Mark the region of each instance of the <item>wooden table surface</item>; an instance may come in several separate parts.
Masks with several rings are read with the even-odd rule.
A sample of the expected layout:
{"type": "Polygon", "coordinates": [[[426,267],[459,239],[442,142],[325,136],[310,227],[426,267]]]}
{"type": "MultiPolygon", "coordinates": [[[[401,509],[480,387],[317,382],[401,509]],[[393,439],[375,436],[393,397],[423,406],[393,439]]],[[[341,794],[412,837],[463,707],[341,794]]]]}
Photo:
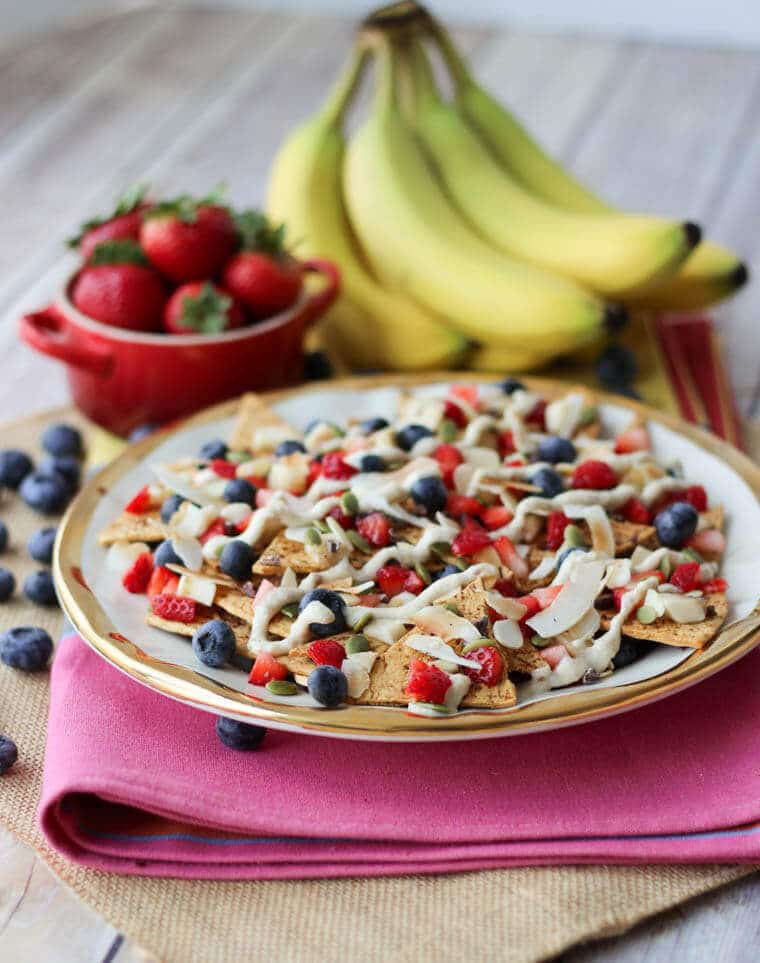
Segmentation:
{"type": "MultiPolygon", "coordinates": [[[[61,367],[38,356],[17,341],[15,322],[22,310],[45,305],[73,266],[61,244],[89,215],[106,210],[123,187],[147,179],[163,194],[206,190],[224,178],[234,203],[260,203],[273,151],[294,122],[308,115],[319,103],[351,40],[352,22],[335,18],[181,9],[161,5],[83,20],[0,47],[0,198],[0,355],[4,358],[0,408],[5,419],[63,402],[68,397],[61,367]]],[[[458,31],[458,39],[470,51],[480,77],[523,116],[540,139],[589,183],[620,206],[697,219],[717,239],[737,248],[755,271],[760,267],[760,53],[669,46],[633,41],[482,29],[458,31]]],[[[0,830],[0,959],[20,962],[136,961],[146,957],[63,889],[30,850],[0,830]]],[[[578,949],[565,957],[573,961],[755,961],[760,943],[760,886],[757,875],[647,923],[623,938],[578,949]]],[[[760,284],[755,284],[717,312],[737,399],[752,439],[759,439],[760,397],[759,344],[760,284]]]]}

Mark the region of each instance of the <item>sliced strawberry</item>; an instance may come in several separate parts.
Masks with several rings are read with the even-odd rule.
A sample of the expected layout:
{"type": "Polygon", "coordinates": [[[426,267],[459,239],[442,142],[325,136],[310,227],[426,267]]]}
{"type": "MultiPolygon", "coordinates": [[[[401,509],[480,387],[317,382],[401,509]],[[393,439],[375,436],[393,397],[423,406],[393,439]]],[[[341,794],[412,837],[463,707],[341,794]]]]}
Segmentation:
{"type": "Polygon", "coordinates": [[[492,505],[481,510],[480,515],[481,520],[488,530],[496,530],[508,524],[513,519],[513,513],[507,506],[501,505],[492,505]]]}
{"type": "Polygon", "coordinates": [[[572,487],[578,489],[587,489],[600,490],[614,488],[618,482],[617,474],[608,463],[597,460],[591,459],[576,465],[571,480],[572,487]]]}
{"type": "Polygon", "coordinates": [[[264,686],[271,681],[287,679],[288,671],[285,666],[278,662],[271,652],[262,651],[257,654],[253,667],[249,676],[249,683],[255,685],[264,686]]]}
{"type": "Polygon", "coordinates": [[[337,451],[333,451],[325,454],[322,459],[321,466],[321,474],[328,478],[338,480],[347,480],[357,473],[358,470],[344,461],[342,452],[337,451]]]}
{"type": "Polygon", "coordinates": [[[497,685],[502,679],[504,671],[504,660],[497,646],[485,645],[481,647],[467,652],[466,657],[481,664],[478,670],[465,667],[463,671],[474,683],[489,686],[497,685]]]}
{"type": "Polygon", "coordinates": [[[564,657],[568,654],[567,651],[563,645],[555,645],[540,649],[540,655],[549,666],[554,670],[564,657]]]}
{"type": "Polygon", "coordinates": [[[357,532],[371,545],[377,547],[386,547],[390,542],[391,538],[390,534],[391,528],[390,520],[383,512],[373,512],[356,520],[356,524],[357,532]]]}
{"type": "Polygon", "coordinates": [[[399,565],[387,565],[380,568],[375,575],[375,581],[383,593],[390,597],[397,595],[404,590],[404,586],[409,570],[399,565]]]}
{"type": "Polygon", "coordinates": [[[534,589],[531,594],[538,600],[541,610],[545,609],[552,604],[563,589],[563,585],[547,586],[548,587],[534,589]]]}
{"type": "Polygon", "coordinates": [[[699,512],[703,512],[707,510],[708,504],[708,500],[706,492],[703,486],[699,485],[694,485],[687,487],[685,494],[685,499],[699,512]]]}
{"type": "Polygon", "coordinates": [[[411,662],[409,674],[405,691],[410,696],[416,701],[426,702],[440,705],[444,703],[447,692],[451,685],[451,679],[448,674],[433,664],[414,658],[411,662]]]}
{"type": "Polygon", "coordinates": [[[266,477],[255,475],[247,475],[249,476],[244,476],[245,480],[249,482],[257,490],[267,487],[267,481],[266,477]]]}
{"type": "Polygon", "coordinates": [[[697,562],[687,562],[677,566],[671,575],[670,582],[685,593],[692,591],[699,588],[699,582],[700,564],[697,562]]]}
{"type": "Polygon", "coordinates": [[[191,623],[195,620],[197,612],[197,602],[191,598],[162,592],[151,597],[151,607],[153,612],[161,618],[171,621],[186,623],[191,623]]]}
{"type": "Polygon", "coordinates": [[[235,478],[237,470],[237,465],[224,459],[213,459],[209,466],[214,473],[223,478],[230,479],[235,478]]]}
{"type": "Polygon", "coordinates": [[[462,383],[452,385],[449,390],[449,396],[460,399],[472,408],[477,409],[479,402],[479,386],[475,384],[466,384],[462,383]]]}
{"type": "Polygon", "coordinates": [[[464,462],[464,457],[458,448],[454,444],[445,443],[438,446],[433,453],[433,456],[439,464],[442,478],[447,487],[453,488],[453,478],[455,469],[464,462]]]}
{"type": "Polygon", "coordinates": [[[625,454],[643,450],[647,450],[651,447],[650,440],[646,427],[640,425],[629,429],[616,437],[614,450],[616,454],[625,454]]]}
{"type": "Polygon", "coordinates": [[[553,551],[559,549],[563,542],[565,529],[570,523],[570,519],[566,517],[562,511],[554,511],[549,514],[547,521],[546,538],[547,548],[553,551]]]}
{"type": "Polygon", "coordinates": [[[255,499],[256,508],[261,508],[266,506],[274,495],[274,490],[266,487],[257,488],[255,499]]]}
{"type": "Polygon", "coordinates": [[[150,582],[153,571],[153,558],[150,552],[143,552],[138,556],[124,575],[121,582],[128,592],[135,594],[140,594],[145,592],[150,582]]]}
{"type": "Polygon", "coordinates": [[[444,408],[443,417],[453,422],[458,428],[465,428],[468,422],[466,414],[460,405],[453,401],[447,399],[444,403],[444,408]]]}
{"type": "Polygon", "coordinates": [[[706,529],[696,533],[687,540],[686,545],[705,557],[710,558],[720,557],[725,550],[726,544],[726,540],[723,534],[717,529],[706,529]]]}
{"type": "Polygon", "coordinates": [[[625,593],[630,590],[630,584],[629,586],[617,587],[612,590],[614,604],[616,611],[620,611],[622,606],[622,599],[625,593]]]}
{"type": "Polygon", "coordinates": [[[147,591],[148,597],[162,593],[171,582],[176,579],[178,584],[178,576],[166,567],[158,566],[154,568],[147,586],[147,591]]]}
{"type": "Polygon", "coordinates": [[[529,571],[529,567],[526,561],[520,555],[511,540],[506,536],[500,536],[493,544],[503,564],[511,570],[513,574],[519,577],[524,577],[528,575],[529,571]]]}
{"type": "Polygon", "coordinates": [[[525,622],[541,611],[541,604],[535,594],[528,594],[530,595],[521,596],[516,599],[517,602],[526,607],[526,612],[520,622],[525,622]]]}
{"type": "Polygon", "coordinates": [[[702,585],[702,589],[705,594],[720,593],[725,593],[728,587],[728,583],[726,579],[721,577],[716,578],[708,581],[702,585]]]}
{"type": "Polygon", "coordinates": [[[152,504],[152,499],[149,490],[149,486],[145,485],[128,503],[125,507],[125,512],[132,514],[143,514],[151,508],[152,504]]]}
{"type": "Polygon", "coordinates": [[[516,450],[513,433],[511,430],[506,430],[500,434],[497,440],[497,445],[500,457],[503,459],[508,455],[513,454],[516,450]]]}
{"type": "Polygon", "coordinates": [[[309,657],[318,665],[331,665],[339,669],[346,657],[346,653],[343,645],[333,639],[322,639],[314,641],[308,645],[307,650],[309,657]]]}
{"type": "Polygon", "coordinates": [[[355,521],[354,517],[345,513],[339,505],[335,505],[328,513],[328,516],[336,520],[341,527],[345,530],[351,529],[355,527],[355,521]]]}
{"type": "Polygon", "coordinates": [[[526,423],[537,426],[540,431],[545,431],[545,414],[547,403],[544,399],[539,399],[525,418],[526,423]]]}
{"type": "Polygon", "coordinates": [[[203,545],[212,537],[226,534],[226,528],[224,519],[219,518],[212,522],[199,538],[199,540],[203,545]]]}
{"type": "Polygon", "coordinates": [[[421,593],[425,589],[426,584],[422,578],[414,571],[408,571],[403,587],[404,591],[417,595],[421,593]]]}
{"type": "Polygon", "coordinates": [[[322,475],[322,463],[315,459],[310,462],[307,478],[307,488],[311,486],[317,478],[322,475]]]}
{"type": "Polygon", "coordinates": [[[494,585],[494,590],[504,597],[509,598],[517,598],[518,593],[512,581],[507,578],[501,578],[494,585]]]}
{"type": "Polygon", "coordinates": [[[625,520],[632,523],[646,525],[650,524],[651,518],[650,513],[646,506],[638,498],[632,497],[621,507],[620,511],[625,520]]]}
{"type": "Polygon", "coordinates": [[[464,527],[455,537],[452,543],[451,550],[452,554],[457,557],[470,556],[474,554],[492,543],[491,537],[486,530],[478,526],[464,527]]]}
{"type": "Polygon", "coordinates": [[[483,505],[475,498],[453,492],[448,495],[445,511],[448,515],[454,518],[458,518],[462,515],[466,515],[478,517],[483,509],[483,505]]]}

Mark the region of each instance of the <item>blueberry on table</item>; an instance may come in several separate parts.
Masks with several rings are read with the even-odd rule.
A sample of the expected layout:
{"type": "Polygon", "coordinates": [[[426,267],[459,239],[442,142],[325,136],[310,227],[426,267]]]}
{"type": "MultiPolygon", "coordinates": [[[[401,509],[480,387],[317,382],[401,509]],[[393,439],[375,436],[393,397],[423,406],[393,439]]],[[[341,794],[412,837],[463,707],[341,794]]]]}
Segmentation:
{"type": "Polygon", "coordinates": [[[396,442],[399,448],[405,451],[410,451],[419,440],[426,437],[432,437],[433,433],[430,429],[425,426],[417,424],[410,424],[398,431],[396,435],[396,442]]]}
{"type": "Polygon", "coordinates": [[[670,548],[679,548],[695,533],[698,522],[698,512],[689,502],[676,502],[661,511],[654,519],[654,523],[658,538],[661,544],[670,548]]]}
{"type": "Polygon", "coordinates": [[[57,531],[56,527],[47,527],[39,529],[31,535],[27,543],[27,548],[30,555],[35,561],[44,564],[51,564],[55,539],[57,531]]]}
{"type": "Polygon", "coordinates": [[[525,385],[517,379],[513,377],[506,377],[499,385],[503,393],[507,395],[510,395],[519,390],[525,390],[525,385]]]}
{"type": "Polygon", "coordinates": [[[550,436],[540,440],[537,453],[539,460],[554,464],[559,463],[570,463],[574,462],[577,454],[575,446],[569,439],[557,436],[550,436]]]}
{"type": "Polygon", "coordinates": [[[254,507],[257,490],[254,485],[250,482],[244,479],[235,478],[229,480],[225,486],[223,492],[224,501],[231,502],[245,503],[254,507]]]}
{"type": "Polygon", "coordinates": [[[214,439],[204,444],[201,448],[199,454],[201,458],[209,460],[220,459],[225,459],[228,452],[228,446],[222,439],[214,439]]]}
{"type": "Polygon", "coordinates": [[[332,377],[334,372],[333,365],[329,358],[324,352],[318,351],[313,351],[304,355],[304,380],[309,381],[315,381],[326,380],[332,377]]]}
{"type": "Polygon", "coordinates": [[[38,671],[45,668],[53,651],[53,643],[51,637],[44,629],[37,627],[15,627],[0,635],[0,661],[11,667],[27,671],[38,671]]]}
{"type": "Polygon", "coordinates": [[[359,424],[359,428],[363,434],[368,435],[386,428],[389,427],[389,423],[384,417],[374,417],[365,420],[359,424]]]}
{"type": "Polygon", "coordinates": [[[9,539],[9,532],[6,524],[2,521],[0,521],[0,552],[4,552],[7,548],[9,539]]]}
{"type": "Polygon", "coordinates": [[[428,515],[432,515],[444,509],[446,505],[448,494],[446,487],[441,479],[436,476],[426,476],[416,480],[411,487],[410,494],[414,502],[425,510],[428,515]]]}
{"type": "Polygon", "coordinates": [[[0,450],[0,486],[16,489],[23,480],[33,469],[33,463],[30,457],[25,452],[15,449],[0,450]]]}
{"type": "Polygon", "coordinates": [[[59,456],[68,455],[79,458],[83,456],[83,445],[81,433],[75,427],[64,424],[53,424],[44,430],[41,441],[43,448],[52,455],[59,456]]]}
{"type": "Polygon", "coordinates": [[[216,722],[216,733],[221,742],[229,748],[245,751],[255,750],[261,745],[266,735],[266,731],[264,727],[243,723],[231,718],[219,716],[216,722]]]}
{"type": "Polygon", "coordinates": [[[346,676],[341,670],[331,665],[319,665],[309,674],[307,682],[308,690],[311,696],[322,705],[328,708],[336,707],[345,701],[348,693],[348,688],[346,676]]]}
{"type": "Polygon", "coordinates": [[[364,473],[373,473],[384,472],[386,469],[386,464],[382,457],[372,454],[363,455],[360,461],[360,471],[364,473]]]}
{"type": "Polygon", "coordinates": [[[18,758],[18,751],[15,742],[6,736],[0,734],[0,775],[4,774],[14,765],[18,758]]]}
{"type": "Polygon", "coordinates": [[[251,571],[255,558],[253,550],[247,543],[240,539],[234,539],[226,544],[223,549],[219,561],[219,566],[222,573],[238,581],[245,581],[251,577],[251,571]]]}
{"type": "Polygon", "coordinates": [[[35,604],[46,606],[50,606],[58,604],[51,572],[45,568],[32,573],[25,578],[23,586],[24,594],[35,604]]]}
{"type": "Polygon", "coordinates": [[[602,385],[610,390],[618,392],[622,389],[629,389],[638,374],[638,366],[636,358],[632,351],[620,345],[611,345],[601,354],[596,363],[596,373],[602,385]]]}
{"type": "Polygon", "coordinates": [[[235,651],[235,636],[231,627],[222,620],[211,620],[196,630],[192,638],[192,646],[194,653],[200,662],[209,667],[220,668],[229,662],[235,651]]]}
{"type": "Polygon", "coordinates": [[[16,583],[15,577],[11,571],[4,567],[0,567],[0,603],[4,603],[10,599],[15,591],[16,583]]]}
{"type": "Polygon", "coordinates": [[[37,471],[26,476],[20,486],[19,491],[22,498],[31,508],[42,514],[58,514],[63,511],[71,497],[71,492],[69,484],[64,477],[56,472],[47,474],[37,471]]]}
{"type": "Polygon", "coordinates": [[[167,524],[180,506],[185,500],[183,497],[177,494],[173,494],[164,500],[161,506],[160,513],[161,521],[167,524]]]}
{"type": "Polygon", "coordinates": [[[540,490],[537,494],[541,497],[552,499],[564,490],[564,484],[562,478],[555,470],[548,468],[538,468],[532,475],[530,479],[531,484],[537,486],[540,490]]]}
{"type": "Polygon", "coordinates": [[[173,547],[171,540],[165,540],[159,544],[154,553],[154,565],[161,567],[165,567],[171,564],[182,565],[182,559],[178,556],[173,547]]]}
{"type": "Polygon", "coordinates": [[[48,455],[41,462],[39,468],[40,473],[48,475],[57,473],[62,476],[67,481],[72,492],[74,492],[79,488],[81,477],[81,463],[77,457],[69,455],[62,455],[58,456],[48,455]]]}
{"type": "Polygon", "coordinates": [[[301,599],[299,605],[299,614],[312,602],[318,602],[330,609],[334,616],[334,620],[327,624],[315,622],[309,624],[309,630],[314,638],[325,638],[346,631],[347,625],[345,618],[345,603],[339,594],[329,589],[317,588],[305,594],[301,599]]]}
{"type": "Polygon", "coordinates": [[[306,449],[302,442],[294,439],[289,439],[280,443],[275,449],[274,454],[277,457],[283,457],[298,452],[305,453],[306,449]]]}

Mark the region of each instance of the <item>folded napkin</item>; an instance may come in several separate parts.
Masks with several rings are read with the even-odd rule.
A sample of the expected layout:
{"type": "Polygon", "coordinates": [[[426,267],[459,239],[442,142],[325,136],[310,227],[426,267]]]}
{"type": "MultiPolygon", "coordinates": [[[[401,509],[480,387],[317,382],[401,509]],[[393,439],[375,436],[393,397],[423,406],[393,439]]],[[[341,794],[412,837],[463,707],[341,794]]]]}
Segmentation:
{"type": "Polygon", "coordinates": [[[50,844],[74,860],[98,869],[128,874],[225,879],[301,878],[457,871],[508,866],[570,863],[753,862],[760,858],[760,649],[710,680],[662,702],[605,720],[550,733],[462,743],[388,744],[341,740],[270,731],[260,750],[246,754],[225,748],[216,737],[213,717],[150,691],[106,663],[75,635],[62,640],[52,668],[50,713],[40,820],[50,844]]]}

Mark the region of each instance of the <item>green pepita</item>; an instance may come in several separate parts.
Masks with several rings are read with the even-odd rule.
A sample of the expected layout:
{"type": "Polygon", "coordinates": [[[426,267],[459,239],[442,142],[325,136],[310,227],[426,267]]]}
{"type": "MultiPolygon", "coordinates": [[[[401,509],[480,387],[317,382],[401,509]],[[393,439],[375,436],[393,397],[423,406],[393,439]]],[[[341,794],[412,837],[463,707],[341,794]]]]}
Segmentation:
{"type": "Polygon", "coordinates": [[[455,440],[458,433],[458,429],[456,423],[449,419],[445,418],[441,420],[438,429],[438,434],[444,442],[451,442],[455,440]]]}
{"type": "Polygon", "coordinates": [[[351,628],[354,632],[358,633],[372,621],[372,615],[369,613],[363,613],[351,624],[351,628]]]}
{"type": "Polygon", "coordinates": [[[306,530],[305,538],[307,543],[316,546],[321,545],[322,537],[319,531],[315,527],[311,527],[306,530]]]}
{"type": "Polygon", "coordinates": [[[486,637],[482,637],[477,640],[465,645],[462,650],[463,654],[467,653],[486,646],[490,646],[495,647],[495,641],[486,637]]]}
{"type": "Polygon", "coordinates": [[[297,618],[298,612],[298,603],[290,603],[282,607],[282,609],[279,611],[288,618],[293,619],[297,618]]]}
{"type": "Polygon", "coordinates": [[[598,410],[596,406],[587,406],[582,411],[578,421],[579,427],[584,427],[590,424],[596,420],[598,416],[598,410]]]}
{"type": "Polygon", "coordinates": [[[534,634],[531,638],[531,642],[535,647],[540,648],[546,647],[552,643],[552,639],[547,638],[543,637],[538,634],[534,634]]]}
{"type": "Polygon", "coordinates": [[[369,651],[370,647],[366,636],[360,634],[356,634],[349,637],[346,641],[344,647],[347,655],[349,655],[369,651]]]}
{"type": "Polygon", "coordinates": [[[442,560],[446,560],[450,554],[451,548],[451,544],[444,542],[435,542],[430,547],[430,553],[442,560]]]}
{"type": "Polygon", "coordinates": [[[421,580],[427,585],[431,584],[432,580],[430,573],[423,563],[417,562],[414,566],[414,570],[421,580]]]}
{"type": "Polygon", "coordinates": [[[340,499],[341,508],[347,515],[355,515],[359,510],[359,503],[355,494],[351,490],[344,492],[340,499]]]}
{"type": "Polygon", "coordinates": [[[683,554],[693,561],[697,562],[701,564],[704,560],[702,556],[692,548],[683,548],[683,554]]]}
{"type": "Polygon", "coordinates": [[[583,532],[578,526],[571,524],[564,529],[564,541],[568,546],[575,547],[586,547],[586,540],[583,532]]]}
{"type": "Polygon", "coordinates": [[[659,570],[664,576],[666,580],[669,579],[672,573],[672,564],[671,560],[669,556],[665,556],[661,561],[659,566],[659,570]]]}
{"type": "Polygon", "coordinates": [[[346,532],[346,534],[353,546],[358,550],[369,555],[372,551],[370,544],[356,531],[352,529],[346,532]]]}
{"type": "Polygon", "coordinates": [[[273,694],[280,696],[291,696],[298,693],[298,687],[295,682],[288,680],[270,680],[266,685],[267,690],[273,694]]]}
{"type": "Polygon", "coordinates": [[[239,451],[228,451],[228,452],[225,460],[238,464],[248,461],[251,457],[250,453],[239,451]]]}
{"type": "Polygon", "coordinates": [[[458,616],[461,615],[460,611],[456,605],[452,603],[446,603],[443,607],[452,613],[458,616]]]}
{"type": "Polygon", "coordinates": [[[654,608],[648,605],[643,605],[636,611],[636,617],[639,622],[643,624],[652,624],[657,618],[657,614],[654,608]]]}
{"type": "Polygon", "coordinates": [[[468,567],[468,563],[462,558],[455,558],[451,563],[459,569],[459,571],[465,571],[468,567]]]}
{"type": "Polygon", "coordinates": [[[314,521],[313,526],[321,532],[325,533],[329,533],[330,531],[329,525],[322,519],[317,519],[319,520],[314,521]]]}
{"type": "Polygon", "coordinates": [[[429,709],[441,714],[450,714],[450,710],[446,706],[427,702],[412,702],[412,708],[419,707],[429,709]]]}

